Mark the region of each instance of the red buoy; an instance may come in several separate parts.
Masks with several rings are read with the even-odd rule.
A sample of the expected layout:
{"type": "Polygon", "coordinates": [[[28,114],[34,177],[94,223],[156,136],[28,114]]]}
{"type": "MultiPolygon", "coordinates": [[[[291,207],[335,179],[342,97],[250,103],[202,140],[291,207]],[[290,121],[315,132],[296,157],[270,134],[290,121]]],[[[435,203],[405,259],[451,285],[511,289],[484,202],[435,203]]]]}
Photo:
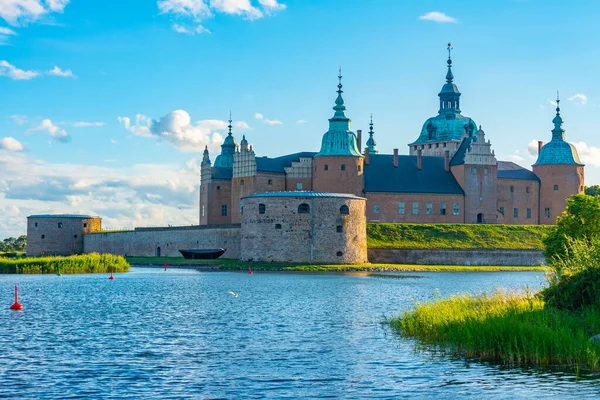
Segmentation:
{"type": "Polygon", "coordinates": [[[167,269],[167,264],[165,260],[164,262],[164,271],[168,270],[167,269]]]}
{"type": "Polygon", "coordinates": [[[21,305],[18,301],[18,288],[15,284],[15,302],[11,307],[10,305],[10,309],[15,310],[21,310],[23,309],[23,305],[21,305]]]}
{"type": "Polygon", "coordinates": [[[110,274],[110,275],[108,279],[111,280],[115,280],[114,276],[113,275],[112,268],[110,274]]]}
{"type": "Polygon", "coordinates": [[[251,267],[249,267],[248,270],[248,274],[253,274],[253,270],[252,272],[251,267]]]}

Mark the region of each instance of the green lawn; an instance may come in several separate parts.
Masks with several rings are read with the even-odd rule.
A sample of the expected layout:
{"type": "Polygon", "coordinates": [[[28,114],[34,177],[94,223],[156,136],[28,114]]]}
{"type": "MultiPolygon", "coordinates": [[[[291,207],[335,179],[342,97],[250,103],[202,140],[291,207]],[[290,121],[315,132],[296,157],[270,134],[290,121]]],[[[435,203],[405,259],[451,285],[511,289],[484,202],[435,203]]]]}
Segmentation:
{"type": "Polygon", "coordinates": [[[428,249],[526,249],[543,250],[542,237],[549,231],[550,227],[546,226],[514,225],[488,225],[466,224],[402,224],[380,223],[367,223],[367,243],[369,248],[405,248],[428,249]]]}

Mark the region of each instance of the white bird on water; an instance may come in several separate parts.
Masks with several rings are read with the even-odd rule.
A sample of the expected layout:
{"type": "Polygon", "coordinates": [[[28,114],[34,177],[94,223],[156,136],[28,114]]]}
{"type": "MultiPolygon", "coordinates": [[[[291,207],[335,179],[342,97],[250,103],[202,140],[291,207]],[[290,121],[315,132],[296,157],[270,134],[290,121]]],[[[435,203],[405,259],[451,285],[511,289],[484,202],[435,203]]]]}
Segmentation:
{"type": "Polygon", "coordinates": [[[230,294],[234,297],[237,298],[238,296],[239,295],[231,291],[229,291],[228,294],[230,294]]]}

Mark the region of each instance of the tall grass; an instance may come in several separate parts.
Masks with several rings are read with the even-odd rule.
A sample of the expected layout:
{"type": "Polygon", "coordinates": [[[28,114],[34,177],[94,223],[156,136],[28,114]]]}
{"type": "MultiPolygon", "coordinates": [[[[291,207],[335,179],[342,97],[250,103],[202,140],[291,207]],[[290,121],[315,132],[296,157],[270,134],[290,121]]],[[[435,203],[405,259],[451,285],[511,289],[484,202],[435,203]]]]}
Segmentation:
{"type": "Polygon", "coordinates": [[[596,307],[586,307],[576,313],[545,306],[544,301],[538,296],[533,296],[529,293],[521,294],[497,292],[493,294],[470,297],[464,295],[418,305],[415,309],[391,320],[390,325],[409,337],[415,337],[426,343],[437,345],[444,349],[461,355],[499,362],[508,365],[525,364],[539,366],[557,366],[590,369],[596,371],[600,370],[600,345],[591,343],[590,336],[600,333],[600,310],[596,307]]]}
{"type": "Polygon", "coordinates": [[[94,254],[77,255],[65,257],[36,257],[17,259],[0,258],[0,273],[9,274],[55,274],[59,272],[65,274],[92,273],[123,272],[128,272],[130,266],[124,257],[107,254],[94,254]]]}

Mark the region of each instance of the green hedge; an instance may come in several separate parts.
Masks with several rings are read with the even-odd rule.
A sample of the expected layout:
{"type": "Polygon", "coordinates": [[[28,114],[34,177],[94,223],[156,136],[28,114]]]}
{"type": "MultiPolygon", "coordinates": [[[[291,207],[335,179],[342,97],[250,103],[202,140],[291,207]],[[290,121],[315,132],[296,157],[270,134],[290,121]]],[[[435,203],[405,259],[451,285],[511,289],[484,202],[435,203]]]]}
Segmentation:
{"type": "Polygon", "coordinates": [[[526,249],[543,250],[542,238],[549,232],[551,226],[523,225],[504,225],[496,224],[492,225],[462,224],[404,224],[382,223],[367,223],[367,239],[369,248],[407,248],[430,249],[526,249]]]}
{"type": "Polygon", "coordinates": [[[59,272],[66,274],[91,273],[124,272],[129,271],[130,266],[124,257],[107,254],[102,255],[94,253],[93,254],[79,255],[64,257],[36,257],[12,259],[6,258],[0,258],[0,273],[11,274],[55,274],[59,272]]]}

